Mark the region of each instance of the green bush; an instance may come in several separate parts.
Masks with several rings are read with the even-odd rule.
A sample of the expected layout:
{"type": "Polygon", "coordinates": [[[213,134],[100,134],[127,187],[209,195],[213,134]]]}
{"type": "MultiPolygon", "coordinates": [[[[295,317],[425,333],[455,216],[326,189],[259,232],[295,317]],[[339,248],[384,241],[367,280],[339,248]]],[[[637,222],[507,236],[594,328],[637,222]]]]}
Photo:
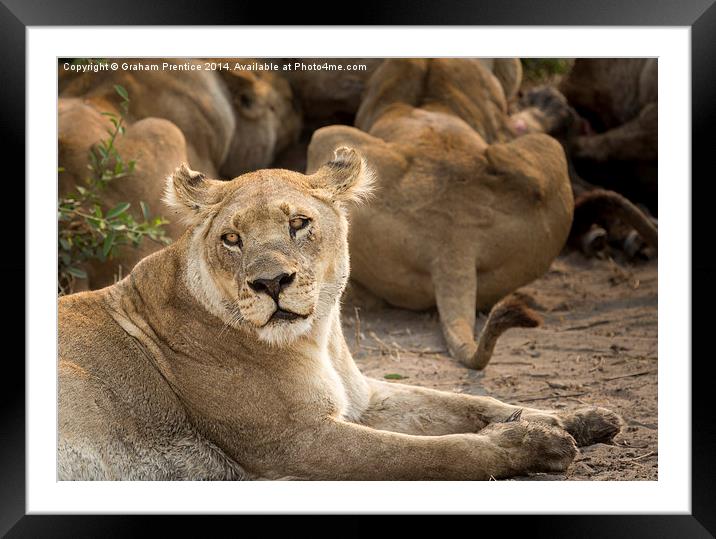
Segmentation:
{"type": "Polygon", "coordinates": [[[529,80],[538,81],[544,80],[556,75],[561,75],[566,73],[571,68],[571,60],[567,59],[551,58],[522,58],[521,60],[525,78],[529,80]]]}
{"type": "Polygon", "coordinates": [[[120,180],[133,172],[136,164],[133,160],[125,162],[115,146],[118,137],[124,135],[125,128],[124,124],[130,101],[126,89],[116,84],[115,89],[121,99],[119,116],[111,112],[104,112],[114,127],[107,131],[108,137],[98,142],[89,153],[90,162],[88,166],[90,173],[86,180],[86,186],[77,186],[75,190],[58,200],[58,293],[63,294],[72,293],[77,279],[87,279],[87,274],[82,268],[83,263],[92,260],[106,261],[115,257],[126,246],[138,247],[145,238],[167,245],[170,241],[162,226],[169,222],[161,217],[152,217],[145,202],[140,202],[142,220],[137,220],[129,211],[132,205],[126,201],[108,209],[101,200],[101,194],[110,182],[120,180]]]}

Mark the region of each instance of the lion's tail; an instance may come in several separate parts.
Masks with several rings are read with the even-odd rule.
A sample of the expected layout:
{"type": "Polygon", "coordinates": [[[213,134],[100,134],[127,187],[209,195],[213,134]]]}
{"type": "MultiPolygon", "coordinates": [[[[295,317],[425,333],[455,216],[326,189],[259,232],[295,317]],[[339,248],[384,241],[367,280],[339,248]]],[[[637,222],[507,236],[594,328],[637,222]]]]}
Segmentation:
{"type": "Polygon", "coordinates": [[[486,322],[480,333],[477,343],[477,349],[467,366],[474,369],[481,370],[485,368],[492,356],[498,338],[508,329],[516,327],[538,327],[542,322],[541,317],[536,313],[526,306],[524,302],[514,296],[508,296],[493,306],[489,314],[486,322]]]}
{"type": "Polygon", "coordinates": [[[598,222],[605,213],[610,213],[632,227],[650,247],[658,248],[658,231],[653,221],[639,208],[623,196],[613,191],[601,189],[594,189],[583,193],[576,197],[574,210],[575,216],[571,234],[575,237],[579,237],[588,231],[592,223],[598,222]]]}

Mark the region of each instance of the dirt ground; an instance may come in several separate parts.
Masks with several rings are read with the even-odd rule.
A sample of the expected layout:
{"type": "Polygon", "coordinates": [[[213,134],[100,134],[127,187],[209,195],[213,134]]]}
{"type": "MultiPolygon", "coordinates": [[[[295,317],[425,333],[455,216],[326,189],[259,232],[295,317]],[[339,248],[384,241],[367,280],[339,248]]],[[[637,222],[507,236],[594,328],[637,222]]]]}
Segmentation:
{"type": "MultiPolygon", "coordinates": [[[[392,308],[373,299],[354,285],[347,293],[343,308],[344,331],[358,366],[368,376],[444,390],[479,395],[489,395],[507,402],[536,408],[571,409],[591,404],[612,409],[623,416],[626,425],[613,444],[598,444],[583,448],[566,474],[534,474],[518,480],[657,480],[658,451],[657,437],[657,260],[632,265],[616,263],[610,260],[586,259],[579,252],[557,258],[546,275],[519,291],[545,320],[539,329],[510,329],[500,338],[491,361],[483,372],[469,370],[449,356],[441,334],[436,310],[419,313],[392,308]]],[[[480,314],[476,326],[477,333],[486,318],[480,314]]]]}

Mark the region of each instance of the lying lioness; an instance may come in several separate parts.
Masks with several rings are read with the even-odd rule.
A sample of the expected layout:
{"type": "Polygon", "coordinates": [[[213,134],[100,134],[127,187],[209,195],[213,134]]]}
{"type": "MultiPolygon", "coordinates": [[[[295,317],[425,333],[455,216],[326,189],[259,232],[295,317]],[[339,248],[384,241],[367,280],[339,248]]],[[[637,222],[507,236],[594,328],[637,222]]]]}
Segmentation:
{"type": "MultiPolygon", "coordinates": [[[[170,178],[166,199],[188,225],[187,231],[172,245],[142,260],[127,278],[108,288],[59,298],[59,479],[198,479],[285,478],[334,480],[489,479],[540,471],[563,471],[576,455],[576,446],[610,439],[621,429],[618,415],[601,408],[556,412],[516,407],[491,399],[390,383],[363,377],[354,363],[343,336],[340,317],[340,299],[349,275],[346,204],[368,195],[372,176],[355,150],[340,147],[331,161],[310,176],[284,170],[259,170],[222,183],[182,166],[170,178]]],[[[498,334],[509,322],[509,306],[498,304],[493,318],[498,334]]]]}

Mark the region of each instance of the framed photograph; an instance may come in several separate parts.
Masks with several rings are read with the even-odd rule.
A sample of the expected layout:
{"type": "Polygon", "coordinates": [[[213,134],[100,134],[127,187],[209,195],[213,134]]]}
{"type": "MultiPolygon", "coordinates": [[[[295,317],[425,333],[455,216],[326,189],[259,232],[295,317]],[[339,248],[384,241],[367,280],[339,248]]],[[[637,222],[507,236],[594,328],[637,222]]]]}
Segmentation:
{"type": "Polygon", "coordinates": [[[367,514],[526,515],[537,534],[580,536],[710,536],[716,532],[711,457],[716,446],[705,385],[711,379],[693,328],[710,320],[691,308],[710,299],[715,266],[694,246],[708,243],[704,213],[695,212],[709,182],[691,182],[712,144],[715,7],[707,0],[683,4],[630,2],[617,6],[493,3],[363,9],[349,25],[317,25],[288,11],[260,14],[258,8],[205,6],[3,1],[4,91],[8,163],[24,153],[24,192],[25,260],[3,266],[9,283],[25,272],[25,362],[5,396],[1,531],[12,536],[77,536],[109,527],[131,534],[134,515],[367,514]]]}

